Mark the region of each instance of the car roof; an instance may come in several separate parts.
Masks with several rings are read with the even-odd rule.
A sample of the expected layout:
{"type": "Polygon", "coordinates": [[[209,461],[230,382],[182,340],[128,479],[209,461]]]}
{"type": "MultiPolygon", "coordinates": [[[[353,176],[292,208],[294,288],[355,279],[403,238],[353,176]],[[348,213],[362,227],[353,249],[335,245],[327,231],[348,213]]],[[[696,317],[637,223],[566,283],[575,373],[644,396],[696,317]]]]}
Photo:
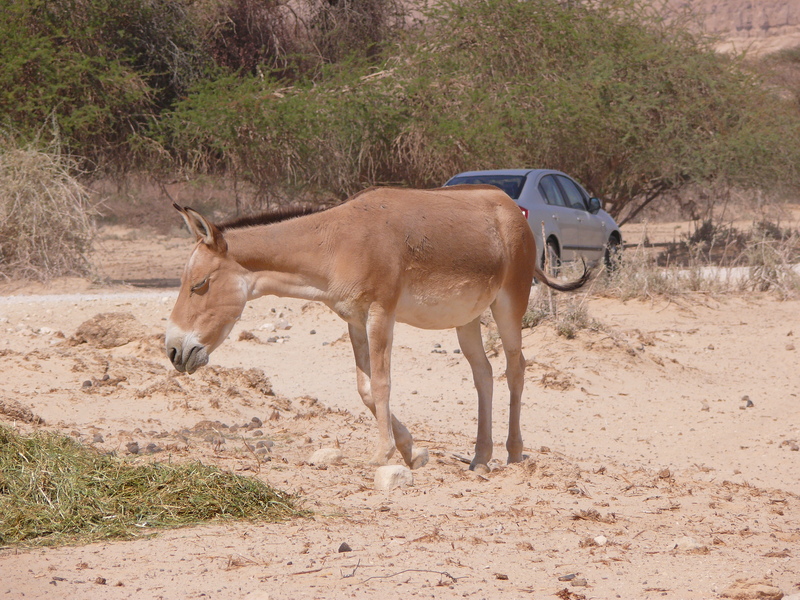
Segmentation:
{"type": "Polygon", "coordinates": [[[486,175],[499,175],[522,176],[529,176],[533,174],[548,173],[560,173],[562,172],[550,169],[496,169],[490,170],[467,171],[459,173],[453,177],[486,175]]]}

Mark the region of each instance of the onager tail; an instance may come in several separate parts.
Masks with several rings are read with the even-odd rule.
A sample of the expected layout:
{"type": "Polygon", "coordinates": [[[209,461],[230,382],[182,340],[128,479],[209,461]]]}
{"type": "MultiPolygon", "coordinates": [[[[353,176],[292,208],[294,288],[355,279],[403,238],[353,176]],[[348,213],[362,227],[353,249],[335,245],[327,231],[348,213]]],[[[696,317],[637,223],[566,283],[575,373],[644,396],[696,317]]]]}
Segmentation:
{"type": "Polygon", "coordinates": [[[549,287],[556,290],[565,292],[575,290],[583,286],[590,278],[592,274],[592,269],[588,268],[584,260],[583,264],[584,270],[580,278],[572,282],[561,284],[551,281],[543,271],[537,264],[534,267],[534,277],[549,287]]]}

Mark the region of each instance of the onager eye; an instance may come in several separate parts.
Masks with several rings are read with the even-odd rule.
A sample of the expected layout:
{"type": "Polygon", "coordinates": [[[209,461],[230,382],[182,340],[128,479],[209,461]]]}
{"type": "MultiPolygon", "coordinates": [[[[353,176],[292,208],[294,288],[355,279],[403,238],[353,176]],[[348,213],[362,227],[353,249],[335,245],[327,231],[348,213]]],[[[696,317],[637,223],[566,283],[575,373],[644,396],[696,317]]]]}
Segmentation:
{"type": "Polygon", "coordinates": [[[208,277],[203,279],[203,280],[196,284],[192,285],[190,289],[192,293],[202,293],[208,285],[208,277]]]}

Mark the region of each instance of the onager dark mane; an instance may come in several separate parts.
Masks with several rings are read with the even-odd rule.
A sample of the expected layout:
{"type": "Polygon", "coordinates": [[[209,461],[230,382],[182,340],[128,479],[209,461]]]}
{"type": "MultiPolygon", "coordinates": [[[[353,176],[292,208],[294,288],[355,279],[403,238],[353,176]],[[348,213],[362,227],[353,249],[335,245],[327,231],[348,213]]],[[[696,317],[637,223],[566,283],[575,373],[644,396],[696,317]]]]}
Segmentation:
{"type": "Polygon", "coordinates": [[[303,205],[305,206],[283,207],[266,211],[259,214],[234,218],[216,226],[223,232],[231,230],[275,223],[327,210],[330,207],[324,206],[303,205]]]}

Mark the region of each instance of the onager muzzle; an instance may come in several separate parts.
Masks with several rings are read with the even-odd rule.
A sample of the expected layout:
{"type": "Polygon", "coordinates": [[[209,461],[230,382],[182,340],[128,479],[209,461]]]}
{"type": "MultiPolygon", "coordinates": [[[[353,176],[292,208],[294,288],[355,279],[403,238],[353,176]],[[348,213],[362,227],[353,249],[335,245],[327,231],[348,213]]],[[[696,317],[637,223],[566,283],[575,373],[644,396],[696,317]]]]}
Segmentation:
{"type": "Polygon", "coordinates": [[[194,373],[197,369],[207,364],[209,360],[209,353],[206,347],[195,339],[194,335],[181,332],[173,327],[170,327],[165,338],[166,353],[175,368],[180,372],[194,373]]]}

